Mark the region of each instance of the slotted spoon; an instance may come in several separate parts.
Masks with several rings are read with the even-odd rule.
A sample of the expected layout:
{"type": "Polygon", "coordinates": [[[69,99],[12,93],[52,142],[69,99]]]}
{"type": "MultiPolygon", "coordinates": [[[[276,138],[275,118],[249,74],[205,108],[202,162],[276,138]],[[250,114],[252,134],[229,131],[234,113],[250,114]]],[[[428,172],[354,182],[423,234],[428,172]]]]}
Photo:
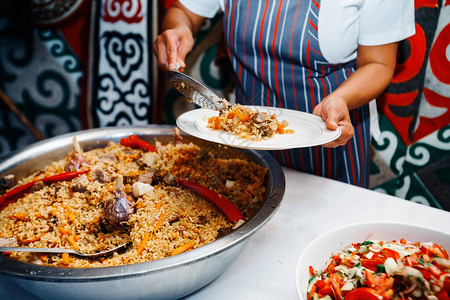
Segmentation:
{"type": "Polygon", "coordinates": [[[188,99],[201,107],[219,111],[221,110],[228,109],[230,106],[226,100],[221,98],[209,89],[199,82],[193,78],[183,73],[175,71],[168,71],[169,80],[172,86],[188,99]]]}
{"type": "Polygon", "coordinates": [[[24,252],[47,253],[67,253],[86,258],[96,258],[109,255],[114,252],[122,250],[127,248],[132,242],[128,242],[112,249],[107,250],[102,252],[92,253],[84,253],[73,249],[51,248],[43,248],[21,247],[0,247],[0,252],[24,252]]]}

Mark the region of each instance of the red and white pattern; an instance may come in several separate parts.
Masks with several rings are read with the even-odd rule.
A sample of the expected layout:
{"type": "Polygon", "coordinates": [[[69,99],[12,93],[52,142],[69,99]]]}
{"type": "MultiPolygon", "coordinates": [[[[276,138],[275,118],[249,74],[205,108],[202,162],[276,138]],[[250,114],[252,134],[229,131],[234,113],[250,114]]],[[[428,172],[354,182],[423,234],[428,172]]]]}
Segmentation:
{"type": "Polygon", "coordinates": [[[138,23],[142,22],[143,18],[143,13],[142,4],[140,0],[104,0],[103,16],[103,20],[106,22],[114,23],[119,21],[123,21],[127,23],[138,23]]]}

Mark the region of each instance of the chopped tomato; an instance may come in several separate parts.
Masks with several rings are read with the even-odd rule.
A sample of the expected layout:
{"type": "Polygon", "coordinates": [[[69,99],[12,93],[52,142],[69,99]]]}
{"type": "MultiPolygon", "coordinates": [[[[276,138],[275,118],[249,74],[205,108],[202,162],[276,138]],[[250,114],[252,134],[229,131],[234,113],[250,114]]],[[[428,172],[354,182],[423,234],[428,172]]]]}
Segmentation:
{"type": "Polygon", "coordinates": [[[447,292],[440,292],[436,297],[440,300],[450,300],[449,295],[447,292]]]}
{"type": "Polygon", "coordinates": [[[406,256],[405,259],[405,263],[406,265],[411,267],[413,264],[412,260],[410,256],[406,256]]]}
{"type": "Polygon", "coordinates": [[[310,276],[314,276],[316,273],[316,272],[312,266],[309,266],[309,270],[310,276]]]}
{"type": "Polygon", "coordinates": [[[331,283],[328,279],[327,281],[323,280],[318,280],[315,285],[317,286],[317,292],[322,296],[329,295],[331,296],[332,294],[331,283]]]}
{"type": "Polygon", "coordinates": [[[396,251],[388,248],[383,248],[381,251],[382,254],[387,258],[392,258],[396,261],[401,258],[400,254],[396,251]]]}
{"type": "Polygon", "coordinates": [[[316,291],[317,286],[315,285],[313,285],[308,295],[308,299],[312,299],[312,298],[316,291]]]}
{"type": "Polygon", "coordinates": [[[370,288],[365,287],[361,287],[354,290],[347,294],[344,298],[346,300],[381,300],[384,298],[383,297],[379,295],[376,291],[370,288]]]}
{"type": "Polygon", "coordinates": [[[430,272],[429,272],[426,270],[422,268],[416,267],[423,275],[426,280],[430,280],[431,279],[431,275],[430,272]]]}
{"type": "Polygon", "coordinates": [[[373,273],[368,270],[365,270],[365,279],[366,277],[365,285],[378,291],[383,291],[392,288],[394,283],[394,278],[393,277],[389,277],[386,273],[373,273]]]}
{"type": "Polygon", "coordinates": [[[362,266],[375,272],[377,272],[377,268],[379,264],[383,265],[384,261],[380,258],[377,258],[373,259],[363,259],[361,260],[361,264],[362,266]]]}
{"type": "Polygon", "coordinates": [[[443,288],[442,286],[442,291],[444,291],[448,293],[450,293],[450,277],[445,277],[444,279],[443,288]]]}
{"type": "Polygon", "coordinates": [[[433,245],[429,250],[430,253],[428,254],[432,257],[437,256],[443,258],[448,259],[448,254],[445,250],[441,249],[441,247],[435,244],[433,244],[433,245]]]}

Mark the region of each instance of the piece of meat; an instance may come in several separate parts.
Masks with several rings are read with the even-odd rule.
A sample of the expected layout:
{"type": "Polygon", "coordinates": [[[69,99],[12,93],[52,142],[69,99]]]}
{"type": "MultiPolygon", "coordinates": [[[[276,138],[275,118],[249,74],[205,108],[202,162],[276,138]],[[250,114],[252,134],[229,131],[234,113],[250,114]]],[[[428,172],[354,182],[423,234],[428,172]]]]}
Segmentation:
{"type": "Polygon", "coordinates": [[[0,179],[0,195],[4,193],[8,190],[15,186],[17,183],[17,181],[15,175],[11,174],[9,174],[0,179]]]}
{"type": "Polygon", "coordinates": [[[163,175],[163,179],[162,179],[165,184],[169,186],[173,186],[176,185],[176,177],[173,175],[169,173],[166,173],[163,175]]]}
{"type": "Polygon", "coordinates": [[[80,170],[81,167],[89,164],[87,160],[84,157],[84,155],[80,145],[79,144],[76,138],[77,137],[73,137],[73,150],[64,168],[66,172],[76,171],[80,170]]]}
{"type": "Polygon", "coordinates": [[[178,143],[183,141],[183,137],[181,135],[180,131],[176,126],[174,129],[173,137],[174,135],[175,143],[178,143]]]}
{"type": "Polygon", "coordinates": [[[108,174],[105,170],[98,168],[93,170],[92,179],[100,182],[105,183],[111,182],[110,176],[108,174]]]}
{"type": "Polygon", "coordinates": [[[134,213],[135,209],[134,208],[133,203],[129,196],[123,191],[124,187],[123,182],[123,176],[119,175],[115,182],[115,194],[113,199],[107,199],[104,209],[104,217],[110,224],[114,225],[118,225],[122,223],[127,221],[130,215],[134,213]]]}
{"type": "Polygon", "coordinates": [[[140,175],[139,176],[137,180],[139,182],[148,184],[152,184],[153,180],[154,177],[157,172],[157,170],[153,168],[150,168],[147,172],[147,173],[140,175]]]}
{"type": "Polygon", "coordinates": [[[44,188],[45,184],[41,181],[38,181],[34,183],[30,190],[31,193],[33,193],[40,190],[44,188]]]}
{"type": "Polygon", "coordinates": [[[255,113],[252,117],[252,121],[255,123],[261,123],[266,120],[267,117],[268,116],[260,112],[257,113],[255,113]]]}
{"type": "Polygon", "coordinates": [[[74,192],[78,192],[82,193],[86,192],[88,184],[89,184],[89,180],[85,173],[82,175],[76,178],[72,181],[72,191],[74,192]]]}

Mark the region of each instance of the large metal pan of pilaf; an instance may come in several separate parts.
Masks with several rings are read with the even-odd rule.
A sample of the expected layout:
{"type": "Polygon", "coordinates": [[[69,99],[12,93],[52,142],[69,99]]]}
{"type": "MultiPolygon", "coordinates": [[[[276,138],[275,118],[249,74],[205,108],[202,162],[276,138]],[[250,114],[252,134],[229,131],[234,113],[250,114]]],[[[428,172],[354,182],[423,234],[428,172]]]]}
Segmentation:
{"type": "Polygon", "coordinates": [[[37,297],[47,299],[169,299],[184,297],[201,288],[222,274],[242,251],[252,235],[274,215],[280,205],[285,190],[285,181],[282,169],[268,152],[231,148],[181,134],[172,126],[151,125],[143,127],[103,128],[76,132],[45,140],[32,145],[0,162],[0,197],[1,212],[0,242],[22,247],[51,247],[72,248],[84,252],[101,252],[125,242],[130,243],[127,248],[109,256],[92,259],[86,259],[69,254],[6,252],[0,255],[0,276],[6,277],[37,297]]]}

